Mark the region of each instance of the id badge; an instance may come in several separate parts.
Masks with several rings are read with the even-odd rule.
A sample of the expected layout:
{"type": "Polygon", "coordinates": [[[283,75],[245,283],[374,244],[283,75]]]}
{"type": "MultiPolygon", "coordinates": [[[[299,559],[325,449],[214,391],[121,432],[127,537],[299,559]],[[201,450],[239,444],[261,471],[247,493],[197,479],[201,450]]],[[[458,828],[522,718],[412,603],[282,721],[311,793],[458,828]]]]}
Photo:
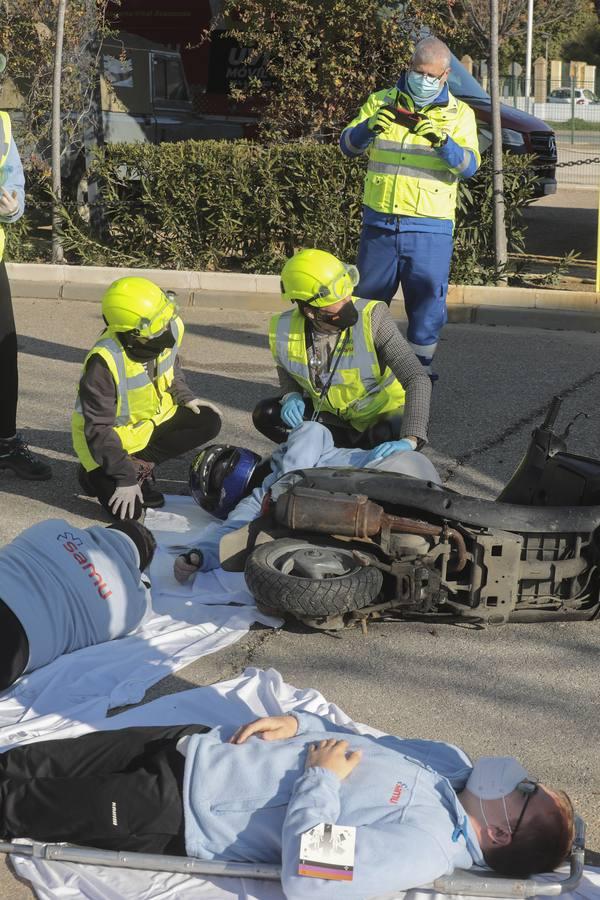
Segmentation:
{"type": "Polygon", "coordinates": [[[320,823],[302,835],[301,839],[298,875],[340,881],[352,881],[353,876],[355,853],[356,827],[324,823],[320,823]]]}

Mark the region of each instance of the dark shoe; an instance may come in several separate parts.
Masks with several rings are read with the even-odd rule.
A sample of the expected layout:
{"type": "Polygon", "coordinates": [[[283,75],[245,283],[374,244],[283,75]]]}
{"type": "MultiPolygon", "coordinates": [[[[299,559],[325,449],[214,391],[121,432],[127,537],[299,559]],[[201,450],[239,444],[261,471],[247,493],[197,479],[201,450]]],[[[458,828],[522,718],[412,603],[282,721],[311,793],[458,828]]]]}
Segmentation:
{"type": "Polygon", "coordinates": [[[146,459],[141,459],[137,456],[130,456],[131,462],[136,466],[138,483],[142,490],[142,496],[144,499],[144,509],[161,509],[165,504],[165,495],[156,490],[156,480],[154,476],[154,463],[150,462],[146,459]]]}
{"type": "Polygon", "coordinates": [[[8,469],[20,478],[28,480],[49,480],[52,476],[51,466],[37,458],[29,449],[28,445],[24,442],[21,436],[17,434],[13,439],[0,439],[0,469],[8,469]]]}
{"type": "Polygon", "coordinates": [[[154,471],[155,463],[141,459],[132,455],[130,458],[137,468],[137,479],[142,491],[144,508],[162,508],[165,504],[164,495],[156,489],[154,471]]]}
{"type": "Polygon", "coordinates": [[[156,489],[153,478],[148,478],[141,483],[141,487],[143,498],[143,504],[145,508],[162,508],[165,504],[164,494],[156,489]]]}

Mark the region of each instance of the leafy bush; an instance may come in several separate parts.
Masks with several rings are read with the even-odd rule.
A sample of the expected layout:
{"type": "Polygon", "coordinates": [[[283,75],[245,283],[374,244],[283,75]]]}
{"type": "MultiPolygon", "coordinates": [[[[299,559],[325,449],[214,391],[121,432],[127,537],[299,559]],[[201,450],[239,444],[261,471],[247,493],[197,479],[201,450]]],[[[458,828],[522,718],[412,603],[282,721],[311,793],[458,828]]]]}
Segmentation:
{"type": "MultiPolygon", "coordinates": [[[[451,275],[452,283],[493,284],[505,273],[498,272],[495,263],[493,216],[493,203],[492,160],[490,155],[484,155],[481,167],[473,178],[466,182],[461,182],[459,190],[455,234],[455,247],[451,275]]],[[[521,212],[532,199],[537,178],[530,156],[505,154],[503,160],[504,178],[505,221],[509,251],[520,252],[524,251],[525,227],[521,212]]]]}
{"type": "Polygon", "coordinates": [[[37,167],[32,166],[26,169],[26,212],[16,223],[5,228],[6,239],[5,260],[13,262],[48,262],[51,256],[51,231],[52,211],[51,188],[48,172],[37,167]]]}
{"type": "MultiPolygon", "coordinates": [[[[102,187],[105,230],[101,237],[93,234],[69,204],[64,211],[64,233],[68,261],[86,264],[268,273],[277,273],[287,257],[300,247],[317,246],[351,262],[356,258],[361,222],[361,201],[366,159],[346,159],[335,146],[306,142],[266,145],[243,141],[194,141],[153,146],[146,144],[108,146],[94,165],[102,187]]],[[[485,283],[495,282],[491,171],[490,163],[486,161],[477,176],[460,186],[456,235],[456,248],[452,276],[454,282],[485,283]]],[[[524,231],[520,213],[531,197],[535,178],[530,158],[505,156],[505,192],[507,227],[511,249],[522,250],[524,231]]]]}

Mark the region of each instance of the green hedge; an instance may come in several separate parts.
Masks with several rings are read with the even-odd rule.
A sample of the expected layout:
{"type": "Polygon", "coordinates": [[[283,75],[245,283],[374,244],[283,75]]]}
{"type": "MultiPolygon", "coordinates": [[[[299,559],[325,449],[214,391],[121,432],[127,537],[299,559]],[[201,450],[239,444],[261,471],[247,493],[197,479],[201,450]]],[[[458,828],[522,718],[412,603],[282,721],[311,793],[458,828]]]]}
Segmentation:
{"type": "Polygon", "coordinates": [[[51,258],[51,233],[52,211],[51,179],[49,173],[30,166],[26,171],[26,213],[16,223],[5,228],[6,240],[5,260],[15,262],[49,262],[51,258]]]}
{"type": "MultiPolygon", "coordinates": [[[[243,141],[192,141],[174,144],[150,145],[119,145],[106,148],[95,164],[101,182],[106,231],[101,238],[94,236],[69,203],[65,209],[64,230],[68,261],[103,265],[278,273],[285,259],[301,246],[317,246],[351,262],[356,258],[361,218],[361,202],[365,159],[347,160],[335,146],[309,143],[266,145],[243,141]]],[[[480,283],[497,279],[493,261],[492,198],[490,164],[486,162],[476,177],[460,188],[453,281],[480,283]]],[[[531,197],[534,181],[529,158],[506,156],[506,191],[507,227],[512,247],[520,250],[522,240],[521,210],[531,197]]]]}

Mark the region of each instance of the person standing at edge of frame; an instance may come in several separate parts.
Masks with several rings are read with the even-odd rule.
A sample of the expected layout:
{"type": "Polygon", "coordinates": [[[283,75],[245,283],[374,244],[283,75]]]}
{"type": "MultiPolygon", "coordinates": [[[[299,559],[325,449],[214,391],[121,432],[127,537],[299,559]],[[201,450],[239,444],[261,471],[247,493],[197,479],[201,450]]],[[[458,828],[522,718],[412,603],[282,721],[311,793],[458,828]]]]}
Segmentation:
{"type": "MultiPolygon", "coordinates": [[[[4,225],[16,222],[24,213],[25,197],[24,188],[25,182],[22,164],[12,134],[11,120],[7,112],[0,111],[0,387],[0,471],[7,470],[21,478],[29,480],[49,480],[52,474],[50,466],[33,455],[16,428],[16,417],[18,397],[18,387],[17,338],[13,313],[11,291],[3,256],[5,241],[4,225]]],[[[0,76],[6,68],[6,57],[0,51],[0,76]]]]}
{"type": "Polygon", "coordinates": [[[385,301],[388,306],[401,283],[408,320],[408,341],[433,382],[437,378],[431,367],[441,331],[447,320],[446,299],[453,246],[453,233],[458,181],[475,175],[480,163],[475,116],[471,108],[450,93],[447,82],[451,63],[451,51],[440,39],[428,36],[417,44],[407,72],[401,75],[395,87],[374,92],[340,136],[340,146],[343,153],[351,157],[368,153],[369,158],[363,194],[363,223],[357,265],[361,278],[356,290],[357,295],[385,301]]]}

